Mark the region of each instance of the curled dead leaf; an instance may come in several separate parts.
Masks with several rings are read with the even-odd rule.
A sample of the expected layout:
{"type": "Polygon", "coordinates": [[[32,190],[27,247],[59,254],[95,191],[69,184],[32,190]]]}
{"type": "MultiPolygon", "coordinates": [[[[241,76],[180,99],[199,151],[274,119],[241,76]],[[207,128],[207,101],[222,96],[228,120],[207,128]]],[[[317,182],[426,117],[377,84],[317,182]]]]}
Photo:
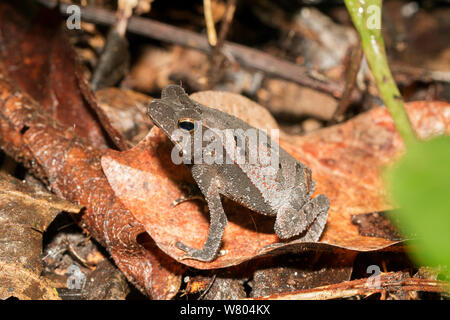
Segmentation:
{"type": "Polygon", "coordinates": [[[3,2],[0,6],[0,55],[1,59],[0,68],[1,73],[10,78],[22,91],[26,92],[43,107],[46,111],[63,124],[69,127],[73,127],[77,135],[84,138],[98,148],[106,148],[112,144],[117,146],[121,149],[125,149],[129,146],[116,129],[112,127],[105,114],[98,104],[86,80],[83,76],[83,69],[69,40],[60,15],[57,10],[51,10],[42,6],[33,13],[24,13],[9,3],[3,2]],[[109,135],[109,139],[104,135],[105,130],[109,135]]]}
{"type": "Polygon", "coordinates": [[[106,247],[117,265],[130,281],[148,295],[156,299],[169,299],[176,294],[181,283],[182,265],[175,263],[158,249],[152,240],[148,241],[144,236],[140,237],[144,230],[140,224],[123,205],[113,193],[100,167],[100,150],[80,138],[70,129],[63,126],[42,110],[38,104],[12,84],[0,74],[0,145],[5,152],[24,164],[34,173],[42,177],[57,195],[87,207],[80,219],[79,224],[83,229],[88,231],[99,243],[106,247]],[[145,248],[137,243],[138,236],[145,242],[145,248]]]}
{"type": "Polygon", "coordinates": [[[112,87],[96,90],[95,95],[101,108],[107,116],[113,127],[121,133],[127,140],[132,142],[135,145],[144,138],[153,124],[152,122],[146,114],[146,109],[152,98],[143,94],[130,90],[122,90],[112,87]]]}
{"type": "Polygon", "coordinates": [[[64,211],[75,213],[80,212],[81,207],[59,198],[48,192],[34,189],[28,185],[0,171],[0,271],[0,299],[5,299],[13,296],[20,299],[60,299],[49,281],[41,276],[42,268],[41,254],[42,250],[42,234],[59,212],[64,211]]]}
{"type": "Polygon", "coordinates": [[[99,107],[76,61],[72,47],[65,36],[62,21],[56,11],[43,10],[33,12],[37,15],[32,19],[9,4],[1,2],[0,7],[0,80],[0,147],[9,155],[21,163],[50,187],[57,195],[87,207],[78,223],[106,248],[127,279],[153,299],[169,299],[177,293],[181,282],[182,265],[176,263],[157,248],[153,241],[140,236],[144,229],[114,195],[99,165],[101,151],[112,141],[121,148],[127,148],[128,144],[110,124],[105,114],[99,107]],[[145,248],[137,243],[137,236],[146,244],[145,248]],[[104,131],[109,132],[109,139],[104,135],[104,131]]]}
{"type": "MultiPolygon", "coordinates": [[[[356,117],[340,125],[329,127],[301,137],[291,137],[289,143],[281,142],[282,147],[300,161],[307,164],[311,168],[316,185],[316,193],[326,194],[331,204],[326,229],[320,242],[349,249],[363,251],[380,249],[398,242],[381,238],[360,236],[356,225],[352,224],[352,215],[389,210],[392,206],[387,199],[387,194],[383,179],[384,169],[404,152],[404,145],[396,130],[389,112],[384,107],[379,107],[356,117]]],[[[442,102],[412,102],[405,105],[412,124],[420,138],[425,139],[444,134],[450,134],[450,104],[442,102]]]]}

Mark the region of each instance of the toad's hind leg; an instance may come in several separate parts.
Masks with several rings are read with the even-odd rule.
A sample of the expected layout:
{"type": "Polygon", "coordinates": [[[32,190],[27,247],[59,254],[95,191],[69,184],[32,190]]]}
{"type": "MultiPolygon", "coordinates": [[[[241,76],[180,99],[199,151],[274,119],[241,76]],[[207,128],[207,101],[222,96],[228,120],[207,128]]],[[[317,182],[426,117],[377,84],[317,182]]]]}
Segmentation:
{"type": "Polygon", "coordinates": [[[274,227],[275,231],[279,238],[284,239],[288,239],[303,234],[299,239],[306,242],[317,242],[325,226],[328,214],[329,204],[328,198],[323,195],[319,195],[312,199],[303,206],[300,211],[298,211],[292,208],[286,208],[277,214],[275,225],[274,227]]]}
{"type": "Polygon", "coordinates": [[[329,205],[329,201],[327,197],[323,195],[319,195],[312,199],[312,202],[315,202],[314,210],[316,211],[316,217],[310,226],[307,231],[299,240],[306,242],[318,242],[325,228],[328,216],[329,205]]]}

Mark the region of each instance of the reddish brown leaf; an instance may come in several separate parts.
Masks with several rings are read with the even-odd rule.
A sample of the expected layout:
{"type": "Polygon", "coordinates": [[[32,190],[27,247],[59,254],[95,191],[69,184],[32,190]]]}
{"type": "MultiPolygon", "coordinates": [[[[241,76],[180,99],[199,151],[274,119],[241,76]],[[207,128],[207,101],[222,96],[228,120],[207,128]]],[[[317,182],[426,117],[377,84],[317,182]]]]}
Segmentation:
{"type": "Polygon", "coordinates": [[[126,147],[120,135],[111,127],[81,75],[80,67],[77,63],[73,51],[60,27],[62,22],[54,17],[54,12],[42,11],[34,21],[24,17],[5,3],[0,3],[0,103],[0,146],[10,155],[30,169],[52,188],[54,192],[63,197],[87,207],[79,223],[108,249],[118,266],[132,283],[153,298],[166,300],[176,294],[181,283],[182,268],[165,255],[150,241],[146,241],[146,248],[136,242],[138,235],[143,232],[143,228],[113,194],[99,166],[100,150],[107,146],[98,119],[117,145],[122,148],[126,147]],[[18,82],[13,84],[8,75],[18,82]],[[30,96],[38,100],[42,105],[35,102],[30,96]],[[62,126],[55,118],[67,125],[62,126]],[[79,137],[85,138],[89,143],[79,137]]]}
{"type": "MultiPolygon", "coordinates": [[[[303,137],[286,137],[280,144],[296,158],[310,166],[317,186],[317,193],[324,193],[330,198],[331,206],[327,226],[320,242],[316,244],[303,244],[295,241],[281,243],[273,231],[274,219],[254,213],[233,203],[224,203],[229,222],[224,233],[221,255],[215,260],[209,263],[192,260],[181,260],[184,264],[202,269],[227,267],[269,252],[291,250],[307,247],[333,246],[363,251],[380,249],[397,242],[381,238],[359,236],[358,227],[351,223],[351,215],[389,209],[381,176],[383,167],[400,153],[403,146],[386,109],[377,108],[343,124],[328,128],[303,137]],[[294,143],[287,143],[288,138],[294,143]]],[[[173,201],[184,195],[180,185],[186,182],[193,183],[189,172],[185,166],[175,166],[170,159],[172,145],[158,128],[153,128],[145,140],[132,149],[124,152],[109,151],[102,157],[102,166],[114,191],[124,204],[143,225],[159,247],[171,257],[178,258],[185,254],[174,245],[178,240],[196,248],[202,247],[206,239],[209,224],[208,216],[199,203],[191,201],[172,206],[173,201]]],[[[450,105],[445,103],[431,103],[419,102],[406,105],[413,122],[421,137],[450,132],[450,105]]]]}
{"type": "Polygon", "coordinates": [[[55,193],[66,199],[86,207],[85,211],[81,218],[80,225],[92,234],[96,240],[106,247],[117,265],[132,283],[155,299],[165,299],[173,297],[177,292],[181,282],[182,266],[160,251],[151,240],[146,239],[143,227],[122,204],[114,194],[100,167],[100,150],[86,143],[74,133],[73,129],[64,127],[42,110],[40,106],[0,75],[0,146],[9,154],[26,165],[35,173],[45,178],[55,193]],[[137,242],[138,236],[145,247],[137,242]]]}
{"type": "MultiPolygon", "coordinates": [[[[316,192],[326,194],[330,200],[331,206],[326,231],[320,241],[346,248],[365,251],[378,249],[394,243],[381,238],[365,237],[358,236],[358,227],[351,222],[351,215],[387,210],[391,208],[386,198],[386,192],[382,177],[385,167],[393,160],[400,155],[404,148],[403,143],[395,128],[391,117],[386,108],[377,108],[358,116],[344,124],[327,128],[305,136],[293,139],[291,145],[283,144],[283,147],[295,157],[310,166],[317,186],[316,192]]],[[[413,102],[406,105],[411,121],[419,136],[423,139],[436,135],[450,133],[450,104],[441,102],[413,102]]]]}
{"type": "Polygon", "coordinates": [[[57,11],[53,11],[43,8],[32,17],[25,16],[6,3],[0,3],[0,55],[1,59],[0,70],[17,84],[22,91],[30,95],[48,112],[55,118],[65,125],[74,127],[76,133],[98,148],[104,148],[108,146],[108,137],[104,135],[103,128],[108,133],[114,145],[125,150],[128,146],[122,137],[110,124],[102,110],[98,106],[96,100],[82,74],[82,69],[78,62],[74,51],[65,33],[62,20],[57,11]]]}
{"type": "Polygon", "coordinates": [[[352,215],[352,223],[358,226],[358,228],[360,235],[365,236],[385,238],[391,240],[398,240],[402,239],[398,232],[385,214],[376,212],[374,213],[352,215]]]}

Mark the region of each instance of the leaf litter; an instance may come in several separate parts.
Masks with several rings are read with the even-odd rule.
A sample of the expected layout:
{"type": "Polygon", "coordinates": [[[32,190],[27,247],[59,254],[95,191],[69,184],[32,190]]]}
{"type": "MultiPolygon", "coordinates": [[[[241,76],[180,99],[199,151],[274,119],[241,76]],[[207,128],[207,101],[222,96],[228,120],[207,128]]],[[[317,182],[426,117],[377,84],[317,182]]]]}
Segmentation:
{"type": "MultiPolygon", "coordinates": [[[[26,83],[24,72],[16,74],[14,68],[7,70],[8,58],[6,65],[0,62],[0,69],[4,74],[1,80],[1,146],[47,182],[58,195],[87,207],[80,224],[107,248],[128,279],[154,298],[171,298],[179,288],[182,268],[173,258],[178,258],[181,252],[173,252],[173,241],[178,239],[194,246],[202,246],[208,225],[208,215],[202,203],[185,202],[174,208],[168,208],[166,204],[185,194],[179,184],[193,182],[187,169],[170,165],[167,155],[172,145],[155,129],[135,148],[122,153],[105,149],[111,143],[100,135],[95,139],[85,131],[75,128],[76,133],[67,129],[72,123],[54,113],[51,117],[40,109],[59,92],[50,86],[36,94],[32,85],[26,83]],[[151,186],[141,179],[142,185],[117,186],[120,178],[108,176],[114,195],[100,169],[100,157],[107,150],[102,162],[105,172],[117,174],[123,169],[123,160],[129,160],[125,165],[126,170],[142,175],[158,184],[151,186]],[[137,213],[126,204],[131,200],[148,202],[144,209],[152,204],[156,207],[148,212],[137,213]],[[145,195],[139,190],[127,200],[122,189],[139,189],[149,190],[145,195]],[[144,161],[148,166],[131,167],[133,155],[144,161]],[[145,216],[159,208],[160,222],[145,216]],[[186,210],[185,221],[176,215],[178,206],[186,210]],[[193,226],[204,233],[199,237],[187,226],[193,226]],[[52,117],[58,118],[65,126],[53,123],[52,117]],[[150,266],[160,266],[155,270],[149,274],[150,266]],[[189,239],[197,237],[197,242],[189,243],[189,239]],[[141,223],[150,219],[154,225],[141,223]],[[122,230],[126,234],[117,235],[116,230],[122,230]],[[34,100],[23,96],[22,92],[30,95],[34,100]],[[164,255],[158,248],[170,255],[164,255]],[[143,150],[150,146],[153,150],[143,150]]],[[[265,254],[302,251],[306,248],[331,249],[338,247],[364,251],[384,248],[397,242],[386,239],[360,236],[356,225],[351,224],[351,216],[374,211],[382,211],[391,208],[386,197],[380,176],[384,166],[401,153],[403,146],[385,109],[377,108],[344,124],[326,129],[301,137],[282,135],[281,146],[297,158],[311,167],[317,184],[317,192],[322,192],[332,197],[332,209],[326,230],[320,242],[315,244],[298,244],[294,241],[280,244],[273,232],[273,219],[261,216],[228,201],[225,206],[232,230],[226,231],[229,240],[224,242],[223,255],[210,265],[190,265],[199,268],[215,268],[234,265],[265,254]],[[236,244],[230,244],[231,238],[236,244]]],[[[439,133],[449,133],[449,106],[444,103],[411,103],[408,108],[416,129],[423,138],[439,133]]],[[[88,109],[98,114],[93,123],[101,120],[100,132],[109,125],[77,69],[76,62],[72,61],[68,65],[75,64],[76,79],[66,80],[75,86],[66,87],[69,94],[82,92],[82,101],[89,104],[88,109]]],[[[106,129],[111,140],[122,150],[129,145],[123,142],[121,135],[111,129],[106,129]]],[[[31,55],[30,60],[38,64],[30,67],[38,75],[50,70],[39,67],[55,63],[50,60],[44,63],[31,55]]],[[[69,104],[64,104],[64,96],[51,100],[52,104],[63,105],[62,112],[80,112],[69,104]]],[[[202,103],[209,105],[229,100],[216,93],[211,93],[202,103]]],[[[63,40],[63,46],[50,55],[57,61],[62,57],[61,52],[69,53],[66,57],[74,57],[63,40]]],[[[18,17],[7,8],[1,20],[6,25],[10,16],[18,17]]],[[[39,34],[31,31],[30,42],[39,39],[39,34]]],[[[87,116],[79,119],[81,124],[92,118],[87,116]]],[[[27,49],[16,45],[11,47],[18,51],[27,49]]],[[[263,114],[257,107],[253,117],[263,114]]],[[[14,61],[8,65],[19,65],[20,61],[14,61]]],[[[249,108],[245,102],[240,110],[249,108]]],[[[202,92],[195,98],[201,100],[202,92]]]]}
{"type": "Polygon", "coordinates": [[[33,187],[7,174],[0,172],[0,271],[0,299],[15,297],[21,299],[59,299],[50,281],[41,276],[42,268],[41,254],[42,250],[42,234],[53,220],[60,212],[64,211],[76,214],[80,212],[81,207],[59,198],[53,194],[33,187]]]}

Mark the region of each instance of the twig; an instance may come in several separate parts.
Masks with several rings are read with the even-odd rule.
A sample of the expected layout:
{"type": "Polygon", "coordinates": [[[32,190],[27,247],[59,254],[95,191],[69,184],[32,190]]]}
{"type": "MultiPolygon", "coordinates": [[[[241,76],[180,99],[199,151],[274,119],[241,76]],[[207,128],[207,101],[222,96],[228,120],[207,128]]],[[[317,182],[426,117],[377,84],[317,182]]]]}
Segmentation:
{"type": "MultiPolygon", "coordinates": [[[[298,83],[300,85],[314,89],[333,96],[340,99],[345,85],[329,80],[318,80],[311,76],[307,69],[293,63],[276,58],[259,50],[254,49],[235,43],[225,41],[223,48],[227,55],[231,55],[240,65],[261,71],[269,75],[298,83]]],[[[201,51],[208,53],[212,50],[205,36],[186,30],[156,21],[149,19],[133,16],[129,20],[127,31],[158,40],[192,48],[201,51]]],[[[115,23],[115,14],[109,10],[92,7],[81,7],[81,19],[85,21],[109,26],[115,23]]],[[[59,8],[62,14],[66,15],[67,4],[61,3],[59,8]]],[[[51,0],[36,0],[39,2],[48,5],[56,4],[51,0]]],[[[351,99],[357,100],[360,93],[354,92],[351,99]]]]}
{"type": "MultiPolygon", "coordinates": [[[[227,35],[232,21],[233,19],[236,6],[236,0],[228,0],[226,9],[224,17],[220,27],[219,38],[216,44],[213,48],[210,57],[210,66],[208,72],[208,84],[210,88],[213,88],[216,83],[220,80],[221,76],[221,70],[224,66],[228,56],[225,53],[222,49],[227,35]]],[[[230,61],[234,61],[233,57],[230,61]]]]}
{"type": "Polygon", "coordinates": [[[123,37],[125,34],[128,22],[128,20],[132,15],[133,9],[136,4],[126,0],[119,0],[118,2],[117,17],[117,21],[114,27],[116,28],[118,34],[123,37]]]}
{"type": "Polygon", "coordinates": [[[359,41],[356,46],[352,48],[350,56],[350,60],[347,72],[346,79],[346,85],[338,106],[333,116],[333,120],[340,122],[342,118],[350,103],[351,94],[354,88],[358,72],[360,68],[363,55],[363,50],[359,41]]]}
{"type": "Polygon", "coordinates": [[[74,247],[69,243],[67,243],[68,247],[68,251],[71,256],[85,267],[89,268],[90,270],[94,270],[95,268],[94,266],[89,263],[77,253],[74,247]]]}
{"type": "Polygon", "coordinates": [[[132,16],[133,10],[137,3],[130,0],[118,0],[118,8],[116,13],[117,21],[110,29],[102,52],[91,78],[91,84],[92,90],[96,91],[102,88],[115,85],[125,74],[128,70],[130,58],[129,53],[129,46],[128,41],[125,36],[127,26],[129,18],[132,16]]]}
{"type": "Polygon", "coordinates": [[[208,293],[215,281],[217,276],[217,274],[214,274],[214,275],[210,282],[208,286],[200,296],[199,296],[198,300],[202,300],[207,293],[208,293]]]}
{"type": "Polygon", "coordinates": [[[396,273],[381,273],[376,281],[377,286],[365,279],[359,279],[320,287],[311,289],[303,290],[286,294],[280,294],[264,297],[254,298],[260,300],[324,300],[346,298],[356,296],[367,296],[376,293],[382,293],[387,291],[424,292],[448,292],[450,288],[448,283],[441,281],[416,278],[404,278],[404,274],[400,272],[396,273]]]}
{"type": "Polygon", "coordinates": [[[213,15],[212,16],[212,11],[211,0],[203,0],[204,13],[205,21],[207,29],[208,42],[212,47],[216,46],[217,42],[217,34],[215,29],[213,15]]]}
{"type": "Polygon", "coordinates": [[[395,76],[403,74],[407,77],[412,80],[431,81],[450,82],[450,72],[446,71],[442,71],[430,70],[420,67],[413,66],[404,64],[398,61],[390,61],[391,68],[395,76]]]}
{"type": "Polygon", "coordinates": [[[229,30],[231,23],[233,19],[236,7],[236,0],[228,0],[223,22],[222,21],[221,28],[219,33],[219,37],[217,47],[222,47],[223,45],[229,30]]]}

